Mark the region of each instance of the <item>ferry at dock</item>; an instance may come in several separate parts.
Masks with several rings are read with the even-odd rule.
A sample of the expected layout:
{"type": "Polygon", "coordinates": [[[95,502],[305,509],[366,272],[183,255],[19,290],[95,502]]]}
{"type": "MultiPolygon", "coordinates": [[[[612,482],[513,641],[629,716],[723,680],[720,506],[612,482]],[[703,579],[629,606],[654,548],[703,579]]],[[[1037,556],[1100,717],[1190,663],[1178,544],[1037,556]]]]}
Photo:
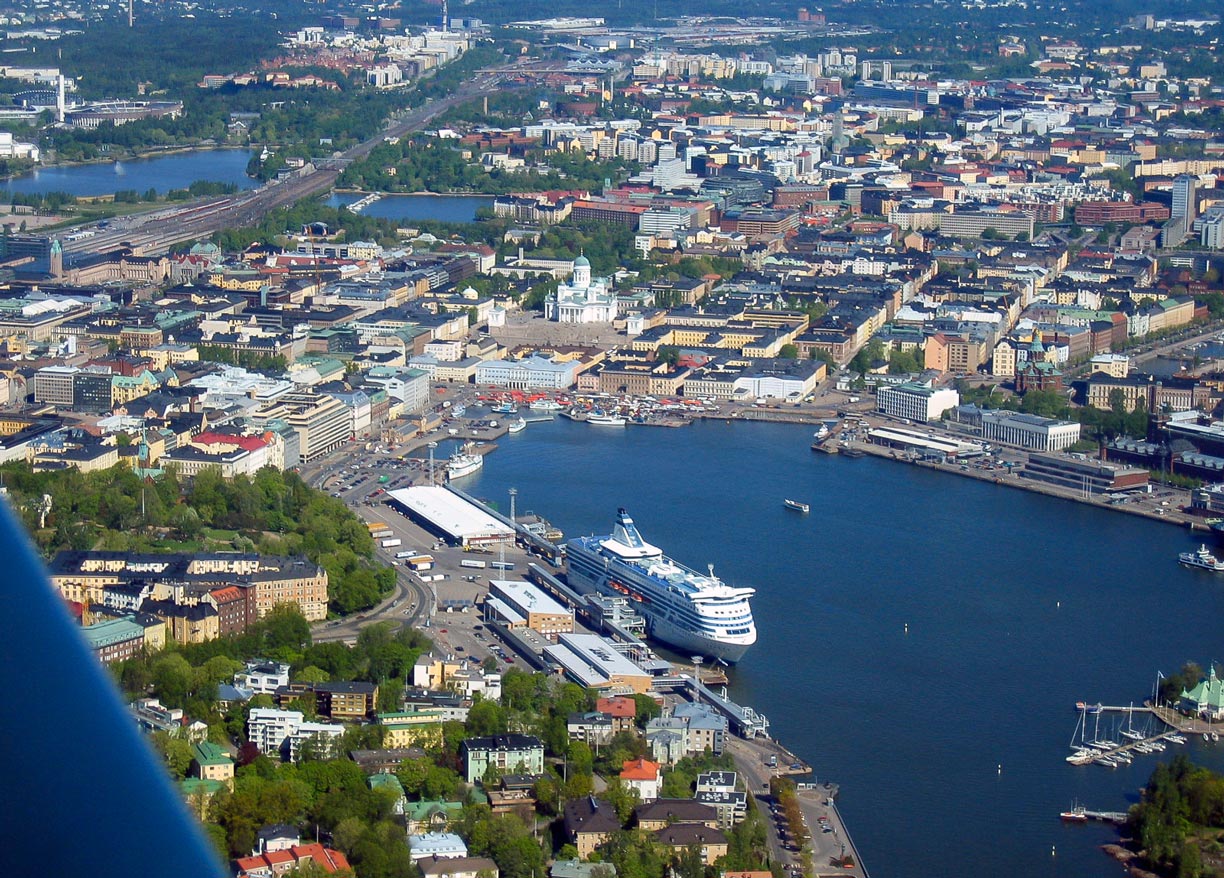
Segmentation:
{"type": "Polygon", "coordinates": [[[664,555],[660,549],[644,541],[625,509],[619,509],[613,534],[574,539],[567,542],[568,578],[574,587],[587,586],[605,595],[629,598],[637,612],[645,619],[649,636],[683,652],[735,664],[756,641],[757,633],[749,601],[756,589],[730,586],[714,576],[712,566],[708,575],[702,575],[664,555]]]}
{"type": "Polygon", "coordinates": [[[472,474],[480,470],[483,466],[483,456],[472,452],[466,448],[453,454],[448,460],[446,474],[448,481],[452,481],[472,474]]]}

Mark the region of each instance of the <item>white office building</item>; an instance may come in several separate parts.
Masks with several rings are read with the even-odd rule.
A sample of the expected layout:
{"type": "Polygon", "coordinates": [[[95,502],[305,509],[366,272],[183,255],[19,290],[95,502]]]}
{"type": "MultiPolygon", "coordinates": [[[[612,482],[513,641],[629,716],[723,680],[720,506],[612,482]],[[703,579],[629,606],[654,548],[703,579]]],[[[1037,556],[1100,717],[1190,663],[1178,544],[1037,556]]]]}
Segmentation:
{"type": "Polygon", "coordinates": [[[1070,447],[1080,440],[1081,425],[1077,423],[1044,418],[1033,415],[1006,411],[987,411],[982,413],[982,438],[988,441],[1016,447],[1041,451],[1060,451],[1070,447]]]}
{"type": "Polygon", "coordinates": [[[571,387],[575,382],[581,364],[577,361],[558,362],[544,357],[534,355],[520,360],[497,360],[481,362],[476,368],[475,377],[476,383],[519,389],[539,388],[544,389],[563,389],[571,387]]]}
{"type": "Polygon", "coordinates": [[[926,422],[939,419],[944,412],[959,405],[959,393],[954,389],[948,388],[938,389],[915,383],[906,383],[893,387],[880,388],[877,395],[877,410],[883,414],[916,422],[926,422]]]}
{"type": "Polygon", "coordinates": [[[680,208],[652,208],[643,213],[639,220],[639,230],[643,233],[666,235],[679,229],[686,229],[691,226],[692,218],[692,212],[680,208]]]}

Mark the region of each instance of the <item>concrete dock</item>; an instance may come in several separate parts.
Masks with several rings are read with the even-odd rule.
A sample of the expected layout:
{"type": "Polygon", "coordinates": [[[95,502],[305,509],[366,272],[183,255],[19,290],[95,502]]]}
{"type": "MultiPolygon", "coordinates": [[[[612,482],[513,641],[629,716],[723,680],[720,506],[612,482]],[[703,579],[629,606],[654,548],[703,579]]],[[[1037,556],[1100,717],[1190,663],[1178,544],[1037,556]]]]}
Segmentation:
{"type": "Polygon", "coordinates": [[[1194,735],[1208,737],[1212,735],[1220,736],[1224,734],[1224,722],[1210,722],[1198,717],[1187,717],[1166,706],[1149,706],[1145,708],[1167,725],[1183,735],[1194,735]]]}
{"type": "Polygon", "coordinates": [[[1178,506],[1160,507],[1161,512],[1135,503],[1120,504],[1108,502],[1113,499],[1111,495],[1085,494],[1080,491],[1026,478],[1019,471],[983,470],[959,461],[948,463],[908,458],[899,450],[866,442],[854,441],[843,443],[841,447],[854,449],[877,458],[887,459],[914,466],[1081,503],[1103,509],[1123,513],[1185,528],[1201,530],[1205,528],[1200,518],[1182,512],[1178,506]]]}
{"type": "MultiPolygon", "coordinates": [[[[810,840],[808,847],[811,859],[811,870],[807,878],[823,878],[834,875],[853,876],[867,878],[869,874],[836,806],[837,785],[823,783],[797,784],[798,799],[810,840]]],[[[754,797],[758,809],[766,821],[771,858],[790,875],[800,869],[803,861],[800,851],[794,850],[790,836],[774,808],[775,803],[769,793],[769,782],[774,777],[789,773],[794,756],[774,741],[764,739],[746,740],[735,737],[728,739],[727,751],[732,757],[749,793],[754,797]],[[770,767],[771,756],[777,760],[777,767],[770,767]]]]}

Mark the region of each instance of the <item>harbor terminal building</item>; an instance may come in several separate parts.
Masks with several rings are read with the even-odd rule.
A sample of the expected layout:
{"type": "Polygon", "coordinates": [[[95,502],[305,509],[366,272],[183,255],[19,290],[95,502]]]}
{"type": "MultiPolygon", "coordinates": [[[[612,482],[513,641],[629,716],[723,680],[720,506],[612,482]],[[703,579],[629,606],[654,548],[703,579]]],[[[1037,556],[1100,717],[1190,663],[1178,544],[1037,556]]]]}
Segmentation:
{"type": "Polygon", "coordinates": [[[387,496],[393,507],[451,544],[465,547],[494,545],[513,542],[514,533],[512,528],[479,507],[444,487],[432,486],[415,486],[388,492],[387,496]]]}

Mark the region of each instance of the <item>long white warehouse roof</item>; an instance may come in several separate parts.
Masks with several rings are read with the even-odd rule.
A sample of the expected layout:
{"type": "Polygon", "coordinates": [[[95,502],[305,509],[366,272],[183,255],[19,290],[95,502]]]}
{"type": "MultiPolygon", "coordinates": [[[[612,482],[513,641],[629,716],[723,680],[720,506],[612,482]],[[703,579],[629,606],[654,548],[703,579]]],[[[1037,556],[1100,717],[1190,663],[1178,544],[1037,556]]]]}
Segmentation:
{"type": "Polygon", "coordinates": [[[443,487],[414,486],[388,492],[388,496],[394,501],[456,540],[497,535],[512,536],[512,529],[481,509],[443,487]]]}

